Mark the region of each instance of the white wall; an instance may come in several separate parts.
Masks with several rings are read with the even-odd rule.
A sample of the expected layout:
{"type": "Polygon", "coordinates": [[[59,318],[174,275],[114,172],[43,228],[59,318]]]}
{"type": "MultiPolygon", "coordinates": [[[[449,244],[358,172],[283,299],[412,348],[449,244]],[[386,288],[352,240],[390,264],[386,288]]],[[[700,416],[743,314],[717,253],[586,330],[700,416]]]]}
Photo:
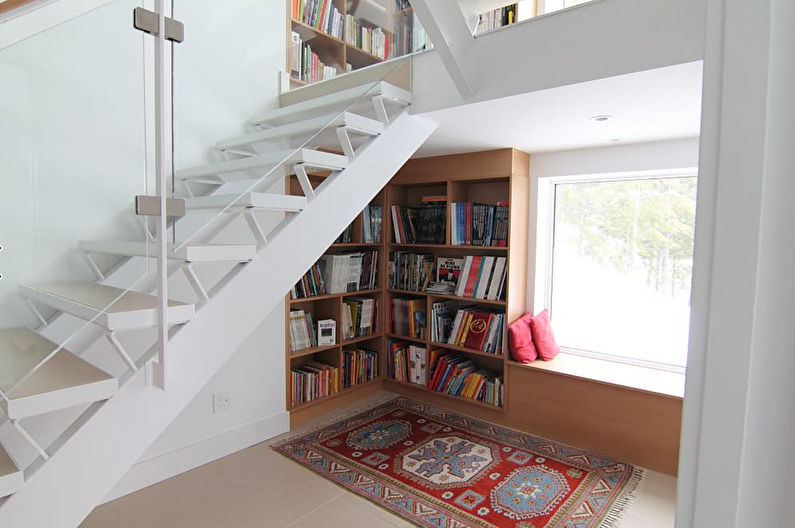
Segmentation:
{"type": "Polygon", "coordinates": [[[699,159],[699,138],[687,138],[616,146],[531,154],[530,169],[531,180],[529,217],[528,272],[527,306],[530,311],[537,312],[543,305],[544,286],[548,235],[548,225],[544,221],[551,213],[548,193],[551,187],[545,180],[555,177],[575,176],[683,169],[697,167],[699,159]]]}

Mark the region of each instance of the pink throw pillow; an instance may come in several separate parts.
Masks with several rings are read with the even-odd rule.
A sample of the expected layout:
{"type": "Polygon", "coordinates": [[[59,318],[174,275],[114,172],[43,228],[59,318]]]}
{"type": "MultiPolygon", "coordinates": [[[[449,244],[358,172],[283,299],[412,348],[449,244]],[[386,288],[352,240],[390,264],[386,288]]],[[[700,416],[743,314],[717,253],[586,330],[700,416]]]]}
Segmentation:
{"type": "Polygon", "coordinates": [[[548,311],[546,309],[531,319],[530,326],[532,334],[532,338],[538,355],[542,360],[547,361],[554,359],[560,351],[560,349],[556,342],[551,329],[548,311]]]}
{"type": "Polygon", "coordinates": [[[530,313],[525,315],[513,322],[508,328],[509,343],[511,355],[515,361],[522,363],[529,363],[537,359],[538,355],[533,340],[530,326],[532,317],[530,313]]]}

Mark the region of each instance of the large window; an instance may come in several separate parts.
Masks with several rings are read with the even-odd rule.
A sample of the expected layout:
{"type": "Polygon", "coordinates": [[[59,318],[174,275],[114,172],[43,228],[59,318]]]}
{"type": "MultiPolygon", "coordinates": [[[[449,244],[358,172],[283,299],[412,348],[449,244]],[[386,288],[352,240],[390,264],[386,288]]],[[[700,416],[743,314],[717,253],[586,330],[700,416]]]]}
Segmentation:
{"type": "Polygon", "coordinates": [[[566,181],[553,184],[552,242],[547,294],[553,327],[559,344],[570,352],[675,369],[684,367],[686,362],[689,322],[689,309],[696,197],[696,179],[693,175],[672,177],[638,178],[603,181],[566,181]]]}

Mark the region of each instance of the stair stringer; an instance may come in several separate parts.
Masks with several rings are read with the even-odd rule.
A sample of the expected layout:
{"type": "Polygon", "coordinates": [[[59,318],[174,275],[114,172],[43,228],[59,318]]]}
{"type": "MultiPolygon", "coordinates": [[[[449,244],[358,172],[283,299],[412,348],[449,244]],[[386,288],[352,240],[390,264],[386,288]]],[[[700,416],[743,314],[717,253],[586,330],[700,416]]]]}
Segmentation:
{"type": "MultiPolygon", "coordinates": [[[[433,132],[437,124],[405,113],[395,120],[380,137],[362,151],[348,168],[324,184],[325,188],[282,228],[249,264],[242,264],[214,291],[211,301],[200,309],[195,318],[175,331],[169,340],[166,391],[147,384],[145,369],[140,369],[115,396],[103,404],[89,420],[73,434],[47,462],[26,481],[23,487],[0,507],[0,526],[34,528],[76,528],[234,353],[297,281],[355,216],[381,189],[433,132]]],[[[283,354],[281,349],[269,353],[283,354]]],[[[282,370],[273,375],[284,376],[282,370]]]]}

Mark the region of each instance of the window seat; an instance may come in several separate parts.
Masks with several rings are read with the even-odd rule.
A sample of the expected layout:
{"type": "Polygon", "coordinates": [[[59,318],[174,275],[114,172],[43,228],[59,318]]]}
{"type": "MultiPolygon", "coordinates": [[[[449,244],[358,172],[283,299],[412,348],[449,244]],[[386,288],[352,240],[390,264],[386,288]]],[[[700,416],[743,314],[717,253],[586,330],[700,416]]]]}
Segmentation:
{"type": "Polygon", "coordinates": [[[532,369],[572,377],[584,379],[646,392],[668,396],[679,399],[684,397],[685,374],[600,359],[581,356],[562,351],[555,359],[547,362],[539,360],[526,364],[508,361],[512,367],[532,369]]]}

